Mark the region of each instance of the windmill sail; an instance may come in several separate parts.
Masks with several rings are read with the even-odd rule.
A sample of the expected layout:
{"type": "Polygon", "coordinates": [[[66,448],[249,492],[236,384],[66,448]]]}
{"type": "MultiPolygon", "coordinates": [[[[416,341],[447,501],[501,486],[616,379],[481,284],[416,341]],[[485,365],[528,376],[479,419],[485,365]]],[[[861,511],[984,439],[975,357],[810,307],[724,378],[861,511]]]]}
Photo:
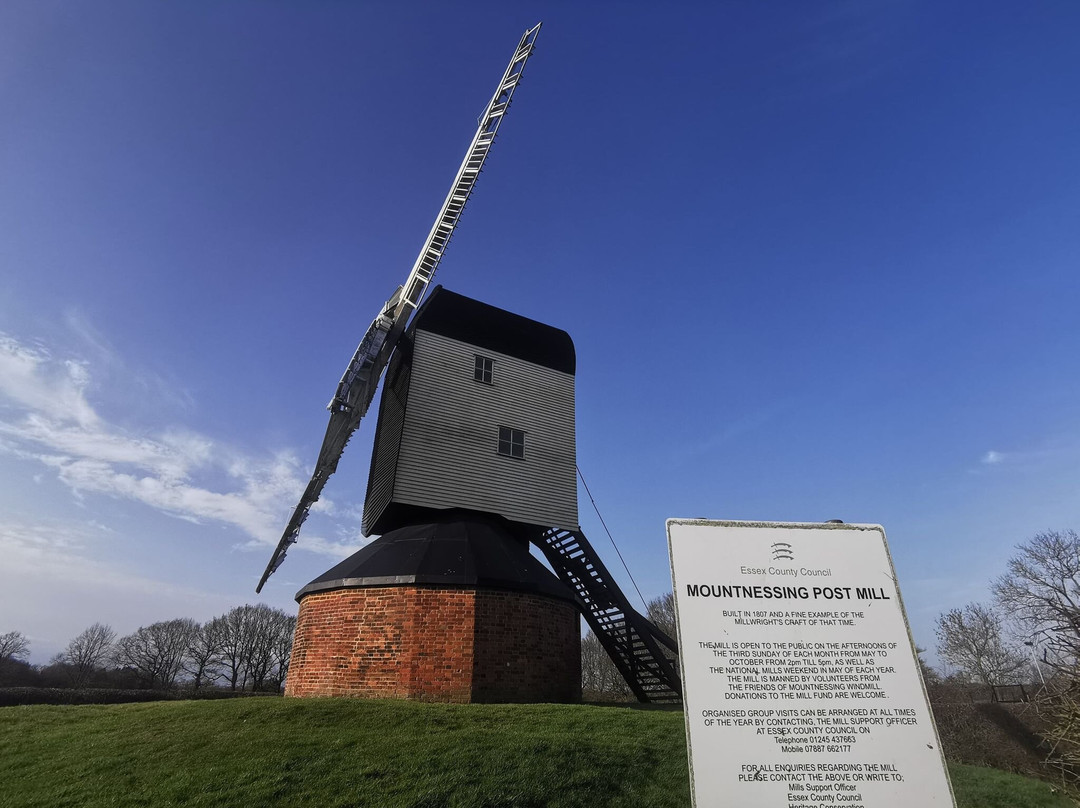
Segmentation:
{"type": "Polygon", "coordinates": [[[312,506],[318,499],[327,480],[334,472],[346,445],[373,400],[380,379],[412,312],[421,302],[473,189],[512,98],[541,27],[539,23],[523,34],[492,98],[480,118],[478,128],[441,208],[406,281],[385,304],[366,332],[346,370],[328,407],[331,415],[313,474],[256,588],[259,593],[269,577],[282,563],[290,546],[295,543],[312,506]]]}

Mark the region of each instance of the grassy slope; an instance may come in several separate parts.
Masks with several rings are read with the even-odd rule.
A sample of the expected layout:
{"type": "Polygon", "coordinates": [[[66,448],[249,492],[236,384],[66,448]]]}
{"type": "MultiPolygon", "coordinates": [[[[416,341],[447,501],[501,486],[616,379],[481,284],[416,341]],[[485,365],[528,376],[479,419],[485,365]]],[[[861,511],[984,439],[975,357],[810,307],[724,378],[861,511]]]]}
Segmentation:
{"type": "Polygon", "coordinates": [[[1055,791],[1046,783],[999,770],[958,764],[949,764],[950,775],[959,808],[1074,808],[1075,803],[1055,791]]]}
{"type": "MultiPolygon", "coordinates": [[[[314,806],[580,806],[687,806],[689,802],[682,713],[627,709],[549,705],[481,706],[428,705],[400,702],[259,699],[224,702],[174,702],[104,706],[3,708],[0,712],[0,806],[164,805],[213,806],[309,805],[314,806]]],[[[1065,808],[1072,803],[1050,797],[1048,787],[1024,779],[987,785],[989,771],[957,766],[954,777],[963,808],[1065,808]]]]}

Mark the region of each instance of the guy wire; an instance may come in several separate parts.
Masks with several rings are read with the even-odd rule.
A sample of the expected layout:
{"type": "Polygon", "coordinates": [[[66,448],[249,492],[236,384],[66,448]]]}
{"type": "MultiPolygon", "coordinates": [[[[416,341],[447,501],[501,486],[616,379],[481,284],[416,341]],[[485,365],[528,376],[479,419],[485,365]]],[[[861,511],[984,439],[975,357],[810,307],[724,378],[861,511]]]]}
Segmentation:
{"type": "Polygon", "coordinates": [[[579,467],[575,465],[579,477],[587,493],[595,511],[603,527],[634,587],[647,612],[648,606],[638,586],[610,532],[601,514],[579,467]]]}

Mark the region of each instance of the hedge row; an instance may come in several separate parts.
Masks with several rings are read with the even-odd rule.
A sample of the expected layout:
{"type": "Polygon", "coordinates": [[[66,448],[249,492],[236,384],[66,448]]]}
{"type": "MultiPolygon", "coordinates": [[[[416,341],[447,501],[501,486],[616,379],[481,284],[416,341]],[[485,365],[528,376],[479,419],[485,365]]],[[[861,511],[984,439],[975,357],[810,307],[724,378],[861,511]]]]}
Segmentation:
{"type": "Polygon", "coordinates": [[[164,691],[160,690],[101,688],[84,688],[80,689],[21,687],[0,687],[0,707],[36,704],[69,705],[88,704],[111,704],[171,700],[216,699],[257,696],[278,696],[276,693],[224,690],[214,688],[164,691]]]}

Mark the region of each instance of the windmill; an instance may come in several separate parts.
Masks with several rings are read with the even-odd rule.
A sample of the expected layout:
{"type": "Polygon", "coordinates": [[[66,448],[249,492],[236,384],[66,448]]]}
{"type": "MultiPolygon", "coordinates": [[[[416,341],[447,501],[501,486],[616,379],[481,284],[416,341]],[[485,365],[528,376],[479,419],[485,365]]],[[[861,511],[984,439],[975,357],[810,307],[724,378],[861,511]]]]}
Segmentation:
{"type": "Polygon", "coordinates": [[[565,332],[437,287],[424,297],[513,97],[541,26],[537,24],[522,35],[408,278],[380,310],[358,346],[328,407],[331,416],[313,474],[255,590],[279,567],[386,375],[365,504],[364,533],[382,536],[305,587],[296,595],[302,606],[287,691],[297,695],[390,695],[443,700],[573,700],[579,672],[579,610],[640,701],[679,701],[682,687],[669,657],[678,647],[630,605],[577,524],[573,396],[574,348],[565,332]],[[528,552],[530,542],[546,557],[554,576],[528,552]]]}

